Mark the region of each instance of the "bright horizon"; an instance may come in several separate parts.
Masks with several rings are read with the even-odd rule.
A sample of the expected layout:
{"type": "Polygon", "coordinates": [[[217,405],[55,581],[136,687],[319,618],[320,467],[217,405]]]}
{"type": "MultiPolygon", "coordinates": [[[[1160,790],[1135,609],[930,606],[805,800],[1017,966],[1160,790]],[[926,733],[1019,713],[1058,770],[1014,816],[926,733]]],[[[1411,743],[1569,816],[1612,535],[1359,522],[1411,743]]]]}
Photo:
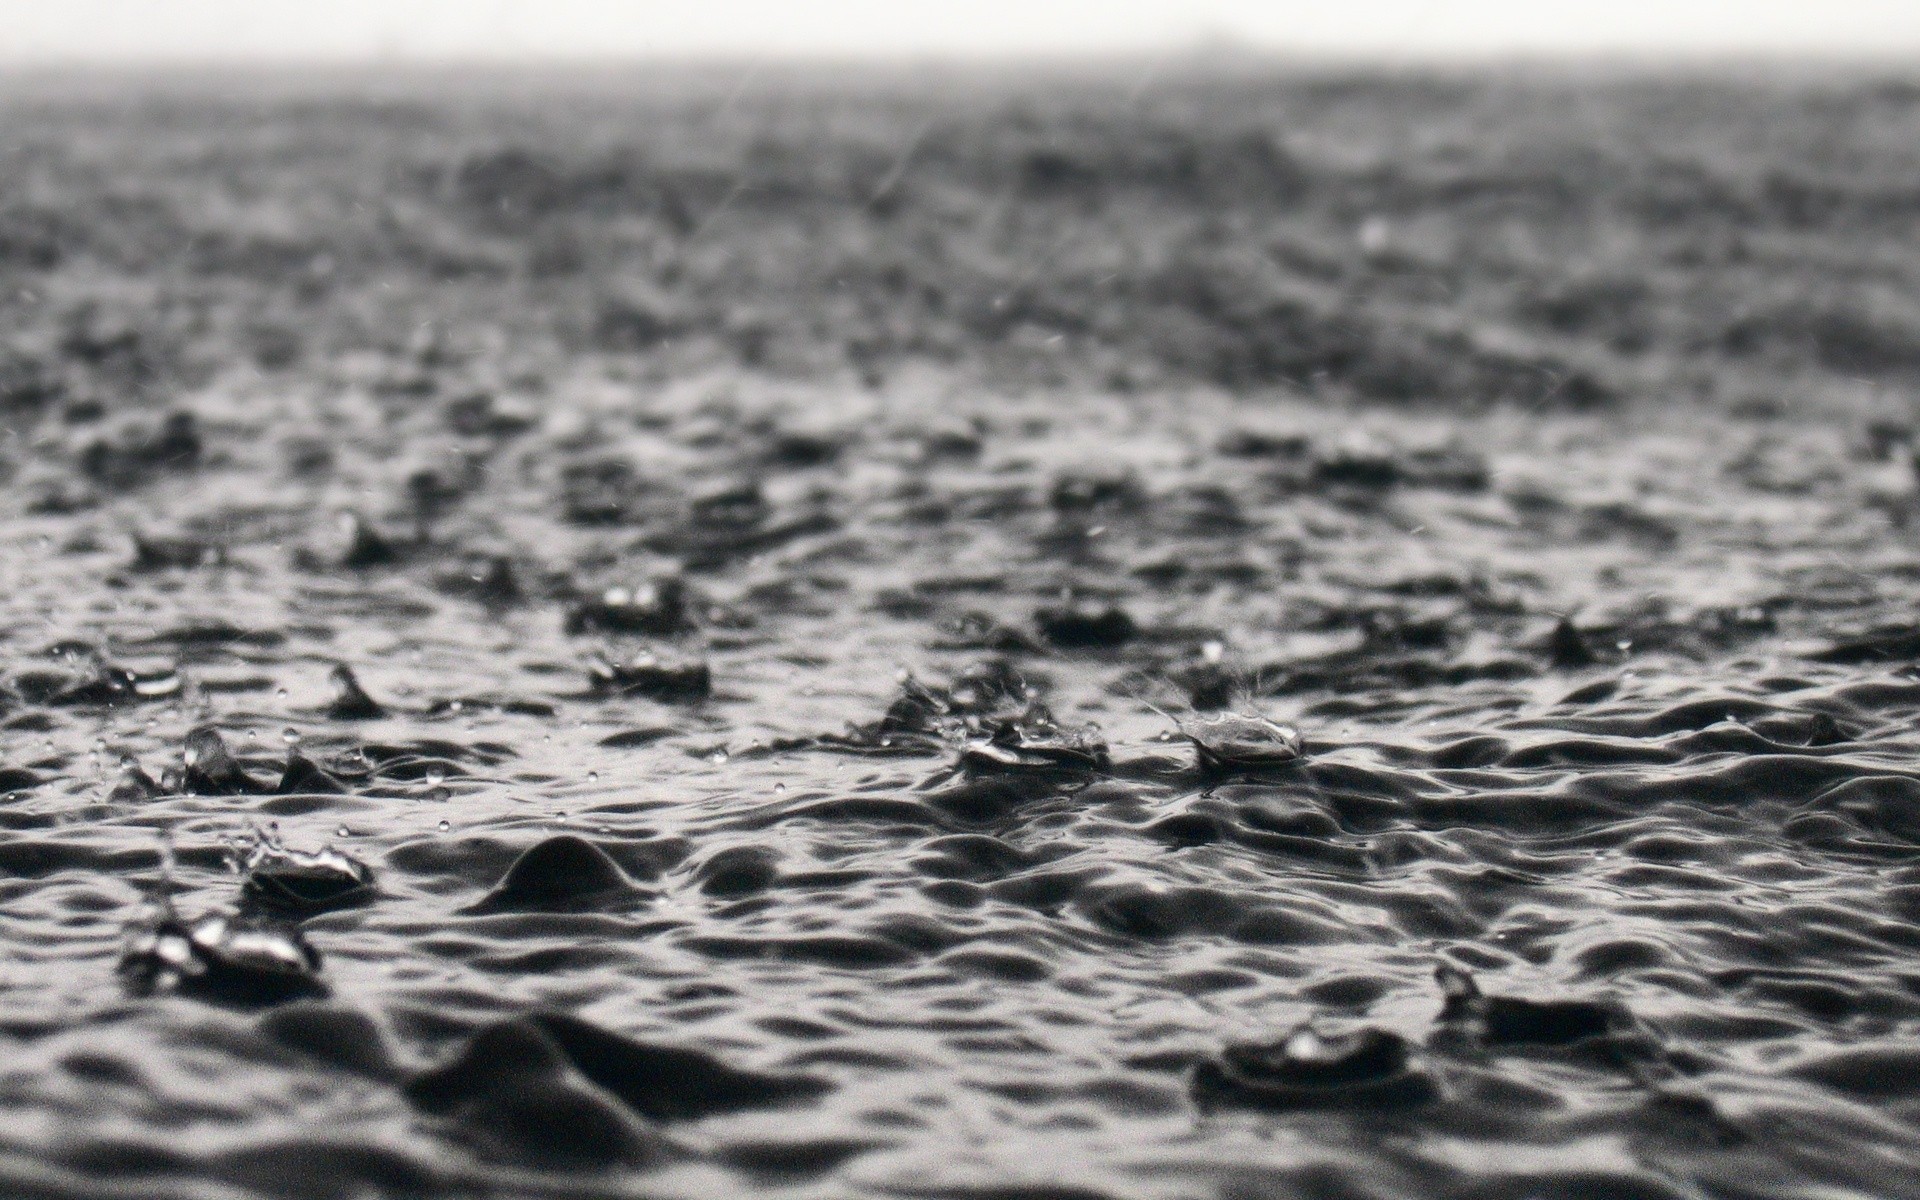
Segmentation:
{"type": "Polygon", "coordinates": [[[252,0],[0,0],[0,64],[302,62],[329,64],[651,58],[989,57],[1158,53],[1221,44],[1287,55],[1403,59],[1553,56],[1720,57],[1757,55],[1920,60],[1920,0],[1621,0],[1550,5],[1534,0],[1364,0],[1339,8],[1296,0],[1109,1],[986,0],[968,5],[825,0],[806,5],[759,0],[708,0],[700,4],[597,0],[333,0],[325,4],[252,0]]]}

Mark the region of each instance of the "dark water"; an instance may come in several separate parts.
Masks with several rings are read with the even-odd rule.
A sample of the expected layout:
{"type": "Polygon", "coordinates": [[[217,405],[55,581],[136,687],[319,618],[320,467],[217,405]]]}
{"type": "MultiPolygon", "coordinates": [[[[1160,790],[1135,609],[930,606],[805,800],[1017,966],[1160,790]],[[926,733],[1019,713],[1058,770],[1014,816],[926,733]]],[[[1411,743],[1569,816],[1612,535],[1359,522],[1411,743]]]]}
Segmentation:
{"type": "MultiPolygon", "coordinates": [[[[6,682],[0,848],[0,1189],[17,1196],[189,1196],[1720,1197],[1920,1194],[1920,934],[1916,498],[1901,425],[1684,403],[1370,406],[1335,380],[1317,397],[1173,379],[1145,390],[1082,377],[1016,386],[902,358],[875,381],[713,367],[665,379],[458,326],[451,350],[405,325],[298,366],[210,376],[131,355],[165,341],[160,316],[116,344],[99,323],[160,268],[94,247],[19,271],[17,286],[73,302],[15,354],[50,374],[47,395],[12,398],[0,605],[6,682]],[[1301,731],[1296,762],[1206,770],[1178,724],[1248,710],[1301,731]]],[[[209,323],[179,343],[213,356],[254,294],[219,275],[166,286],[168,314],[205,286],[209,323]]],[[[310,329],[350,326],[378,304],[379,275],[302,302],[310,329]]]]}

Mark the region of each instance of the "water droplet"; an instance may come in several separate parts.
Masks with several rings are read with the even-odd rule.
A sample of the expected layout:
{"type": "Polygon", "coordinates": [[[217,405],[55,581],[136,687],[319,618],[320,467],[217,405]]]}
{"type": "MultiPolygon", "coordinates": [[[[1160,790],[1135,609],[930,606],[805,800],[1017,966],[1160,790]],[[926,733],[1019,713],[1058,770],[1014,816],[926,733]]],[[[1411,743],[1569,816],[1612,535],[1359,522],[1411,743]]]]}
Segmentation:
{"type": "Polygon", "coordinates": [[[708,757],[708,761],[716,765],[725,764],[729,759],[729,754],[723,749],[712,751],[708,757]]]}
{"type": "Polygon", "coordinates": [[[1215,640],[1209,640],[1202,645],[1201,654],[1204,661],[1210,664],[1218,664],[1223,660],[1225,647],[1222,642],[1215,640]]]}
{"type": "Polygon", "coordinates": [[[451,827],[449,820],[442,819],[438,822],[437,827],[438,831],[444,833],[450,831],[451,827]]]}
{"type": "Polygon", "coordinates": [[[429,789],[438,787],[445,780],[445,771],[439,768],[431,768],[424,774],[424,780],[429,789]]]}
{"type": "Polygon", "coordinates": [[[786,790],[786,785],[782,782],[776,782],[773,787],[773,790],[777,793],[784,793],[786,790]]]}
{"type": "Polygon", "coordinates": [[[596,782],[600,779],[597,771],[589,771],[587,774],[587,778],[589,782],[596,782]]]}
{"type": "Polygon", "coordinates": [[[342,825],[337,828],[335,832],[336,836],[343,839],[351,837],[351,832],[346,826],[342,825]]]}
{"type": "Polygon", "coordinates": [[[282,739],[289,745],[295,745],[300,742],[302,735],[296,728],[288,727],[282,731],[282,739]]]}
{"type": "Polygon", "coordinates": [[[277,699],[283,701],[287,700],[289,696],[289,692],[286,688],[282,687],[277,689],[275,694],[277,699]]]}

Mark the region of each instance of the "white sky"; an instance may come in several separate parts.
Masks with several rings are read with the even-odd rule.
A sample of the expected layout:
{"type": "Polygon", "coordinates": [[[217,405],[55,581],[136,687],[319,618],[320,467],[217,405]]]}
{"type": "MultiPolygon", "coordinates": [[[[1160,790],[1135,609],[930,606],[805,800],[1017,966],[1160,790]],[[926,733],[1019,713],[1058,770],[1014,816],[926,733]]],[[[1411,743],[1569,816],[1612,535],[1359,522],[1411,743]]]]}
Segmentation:
{"type": "Polygon", "coordinates": [[[207,60],[444,60],[552,57],[831,55],[970,55],[1153,51],[1225,37],[1265,50],[1364,56],[1503,55],[1541,53],[1718,54],[1864,54],[1920,60],[1920,0],[1190,0],[952,0],[265,0],[0,0],[0,62],[207,60]]]}

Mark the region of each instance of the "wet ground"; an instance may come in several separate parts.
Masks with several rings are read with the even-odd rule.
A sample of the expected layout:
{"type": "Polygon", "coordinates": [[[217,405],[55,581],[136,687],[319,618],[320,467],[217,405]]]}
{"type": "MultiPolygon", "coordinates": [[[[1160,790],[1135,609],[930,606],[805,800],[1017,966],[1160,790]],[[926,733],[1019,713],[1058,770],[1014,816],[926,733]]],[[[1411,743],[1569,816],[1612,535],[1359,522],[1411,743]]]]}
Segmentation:
{"type": "Polygon", "coordinates": [[[0,774],[0,1181],[19,1196],[1882,1196],[1920,1193],[1920,972],[1916,497],[1898,249],[1919,212],[1896,145],[1916,96],[1894,85],[1173,81],[950,80],[949,108],[890,84],[710,80],[557,98],[512,81],[360,94],[169,84],[136,120],[127,81],[46,81],[8,96],[8,282],[0,774]],[[1758,105],[1786,150],[1754,144],[1758,105]],[[1642,127],[1651,95],[1680,115],[1642,127]]]}

